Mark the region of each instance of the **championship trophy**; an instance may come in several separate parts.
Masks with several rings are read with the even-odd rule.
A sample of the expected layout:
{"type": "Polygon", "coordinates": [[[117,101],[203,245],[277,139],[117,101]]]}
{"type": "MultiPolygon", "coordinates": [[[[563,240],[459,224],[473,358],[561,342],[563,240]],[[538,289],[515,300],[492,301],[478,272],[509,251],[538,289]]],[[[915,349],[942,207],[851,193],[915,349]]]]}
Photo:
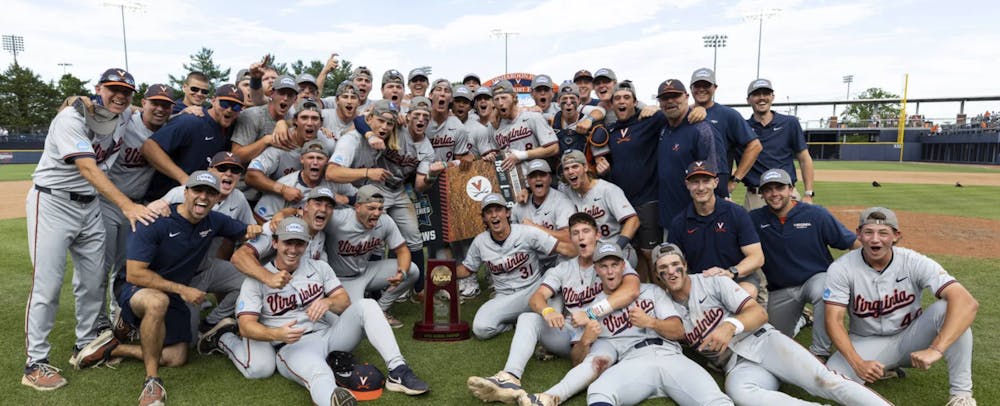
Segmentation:
{"type": "Polygon", "coordinates": [[[453,242],[473,238],[484,230],[481,213],[480,201],[491,193],[501,193],[508,202],[515,202],[517,194],[525,188],[525,179],[522,173],[520,164],[508,171],[500,170],[504,154],[498,153],[498,160],[494,162],[476,160],[472,162],[469,169],[463,170],[456,166],[448,168],[440,183],[441,195],[442,234],[445,242],[453,242]]]}
{"type": "Polygon", "coordinates": [[[427,261],[428,276],[425,281],[424,319],[414,325],[413,339],[428,341],[455,341],[470,339],[470,327],[468,323],[460,319],[459,296],[457,286],[456,265],[454,260],[440,260],[432,259],[427,261]]]}

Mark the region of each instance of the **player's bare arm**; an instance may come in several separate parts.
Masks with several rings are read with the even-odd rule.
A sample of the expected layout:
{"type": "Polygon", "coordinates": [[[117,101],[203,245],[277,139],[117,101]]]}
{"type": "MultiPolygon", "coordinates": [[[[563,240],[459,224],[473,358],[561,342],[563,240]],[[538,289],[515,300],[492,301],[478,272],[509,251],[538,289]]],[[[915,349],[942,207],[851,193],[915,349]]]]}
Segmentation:
{"type": "Polygon", "coordinates": [[[529,299],[529,307],[532,311],[541,315],[546,322],[551,328],[562,329],[566,323],[563,314],[548,305],[548,301],[553,295],[552,291],[548,286],[540,285],[529,299]]]}
{"type": "Polygon", "coordinates": [[[291,274],[284,270],[274,273],[269,271],[261,265],[255,251],[249,245],[242,245],[232,256],[231,261],[236,268],[242,273],[259,281],[271,288],[279,289],[285,286],[292,278],[291,274]]]}
{"type": "Polygon", "coordinates": [[[679,317],[670,317],[666,319],[659,319],[650,315],[644,310],[637,306],[628,309],[629,321],[635,327],[651,329],[657,332],[660,336],[670,340],[679,341],[684,337],[684,331],[683,324],[679,317]]]}
{"type": "Polygon", "coordinates": [[[152,223],[158,217],[159,213],[144,206],[133,202],[118,189],[108,178],[105,172],[98,168],[96,162],[93,158],[80,158],[73,161],[82,176],[103,196],[112,202],[121,209],[123,213],[129,220],[132,231],[135,231],[135,223],[138,221],[145,225],[152,223]]]}
{"type": "Polygon", "coordinates": [[[825,324],[828,335],[837,351],[841,353],[852,368],[864,381],[870,383],[874,382],[883,376],[884,370],[884,365],[874,360],[865,360],[860,357],[852,343],[846,328],[843,323],[846,313],[846,307],[841,305],[837,305],[826,303],[825,308],[826,319],[825,324]]]}
{"type": "Polygon", "coordinates": [[[438,161],[436,161],[430,164],[428,175],[417,173],[414,184],[415,188],[418,192],[426,192],[432,188],[436,180],[447,167],[447,163],[438,161]]]}
{"type": "Polygon", "coordinates": [[[579,255],[578,245],[565,241],[557,241],[555,248],[555,252],[566,257],[573,258],[579,255]]]}
{"type": "Polygon", "coordinates": [[[733,316],[734,322],[728,318],[723,320],[716,328],[712,330],[699,347],[698,351],[719,352],[724,350],[732,339],[737,333],[738,328],[737,323],[741,324],[743,328],[738,332],[747,331],[754,331],[762,326],[767,322],[768,318],[766,311],[755,300],[751,299],[745,302],[740,312],[733,316]]]}
{"type": "Polygon", "coordinates": [[[376,182],[382,182],[389,177],[389,172],[382,168],[350,168],[331,163],[326,170],[326,179],[338,183],[351,183],[358,180],[367,179],[376,182]]]}
{"type": "Polygon", "coordinates": [[[397,285],[405,279],[410,268],[411,260],[411,253],[405,243],[394,248],[397,260],[397,273],[392,277],[388,278],[390,285],[395,286],[397,285]]]}
{"type": "Polygon", "coordinates": [[[255,315],[244,314],[239,316],[239,322],[240,336],[260,341],[280,341],[289,344],[297,342],[305,332],[304,328],[295,327],[296,321],[290,321],[280,327],[276,328],[267,327],[259,322],[259,316],[255,315]]]}
{"type": "Polygon", "coordinates": [[[464,278],[475,274],[463,265],[463,264],[460,263],[456,265],[456,276],[459,278],[464,278]]]}
{"type": "Polygon", "coordinates": [[[728,190],[731,194],[738,184],[734,179],[743,179],[749,172],[757,158],[762,150],[762,145],[759,139],[754,138],[744,146],[744,151],[733,174],[729,179],[728,190]]]}
{"type": "MultiPolygon", "coordinates": [[[[764,264],[764,255],[760,243],[755,243],[740,247],[741,251],[744,255],[744,258],[734,266],[738,272],[735,278],[744,277],[749,275],[764,264]]],[[[713,267],[704,271],[706,276],[722,276],[734,278],[732,273],[727,269],[723,269],[719,267],[713,267]]]]}
{"type": "MultiPolygon", "coordinates": [[[[290,131],[294,126],[293,120],[288,119],[283,119],[277,121],[274,129],[270,135],[272,139],[269,145],[286,150],[291,150],[298,147],[292,139],[292,131],[290,131]]],[[[321,130],[325,130],[325,128],[321,128],[321,130]]]]}
{"type": "Polygon", "coordinates": [[[311,321],[316,321],[323,317],[324,314],[329,311],[339,315],[351,304],[345,289],[337,289],[333,294],[313,302],[306,310],[307,315],[311,321]]]}
{"type": "Polygon", "coordinates": [[[149,263],[140,261],[128,260],[126,267],[126,278],[127,282],[140,287],[154,289],[168,293],[174,293],[180,295],[184,301],[197,305],[204,301],[206,293],[200,290],[178,283],[167,280],[155,272],[148,268],[149,263]]]}
{"type": "Polygon", "coordinates": [[[587,324],[584,327],[584,331],[580,340],[573,344],[571,351],[571,361],[574,366],[580,364],[590,352],[591,345],[595,342],[601,331],[601,325],[595,320],[589,320],[587,324]]]}
{"type": "Polygon", "coordinates": [[[142,154],[149,164],[155,168],[159,172],[173,179],[182,185],[186,183],[188,176],[169,156],[156,141],[151,138],[144,142],[140,150],[142,154]]]}
{"type": "Polygon", "coordinates": [[[953,283],[945,288],[940,294],[941,298],[947,301],[947,308],[944,321],[941,329],[928,348],[911,353],[911,360],[914,366],[921,369],[929,369],[932,364],[942,358],[945,351],[970,327],[976,316],[979,306],[978,302],[965,287],[957,283],[953,283]]]}
{"type": "Polygon", "coordinates": [[[797,159],[800,166],[800,171],[804,189],[803,188],[802,198],[804,202],[812,203],[813,199],[812,196],[808,196],[806,192],[814,190],[814,164],[808,149],[804,149],[797,154],[797,159]]]}
{"type": "Polygon", "coordinates": [[[620,236],[625,237],[630,240],[634,237],[640,225],[640,221],[638,216],[631,216],[622,223],[621,231],[620,232],[620,236]]]}

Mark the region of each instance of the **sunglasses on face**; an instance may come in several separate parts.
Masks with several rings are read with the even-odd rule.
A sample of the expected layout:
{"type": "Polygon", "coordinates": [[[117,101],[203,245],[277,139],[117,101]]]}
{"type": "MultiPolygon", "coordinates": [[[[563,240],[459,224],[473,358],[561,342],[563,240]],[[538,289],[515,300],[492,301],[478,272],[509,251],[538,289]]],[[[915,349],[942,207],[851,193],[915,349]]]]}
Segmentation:
{"type": "Polygon", "coordinates": [[[236,175],[240,175],[244,173],[244,171],[242,167],[234,165],[221,165],[216,167],[216,168],[220,173],[224,173],[229,172],[236,175]]]}
{"type": "Polygon", "coordinates": [[[200,93],[203,95],[208,95],[209,93],[209,89],[205,89],[193,86],[188,87],[192,93],[200,93]]]}
{"type": "Polygon", "coordinates": [[[234,112],[240,112],[243,106],[241,103],[236,102],[228,100],[219,100],[219,104],[222,109],[230,109],[234,112]]]}

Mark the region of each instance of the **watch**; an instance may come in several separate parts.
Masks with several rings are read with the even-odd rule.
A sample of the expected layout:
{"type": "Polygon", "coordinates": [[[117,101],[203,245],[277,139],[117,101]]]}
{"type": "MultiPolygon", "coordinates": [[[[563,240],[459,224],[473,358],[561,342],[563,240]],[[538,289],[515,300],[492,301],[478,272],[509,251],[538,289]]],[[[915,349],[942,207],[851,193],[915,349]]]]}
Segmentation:
{"type": "Polygon", "coordinates": [[[806,190],[804,194],[809,197],[815,197],[816,193],[812,190],[806,190]]]}
{"type": "Polygon", "coordinates": [[[739,271],[737,267],[736,266],[732,266],[727,270],[732,274],[732,278],[735,279],[738,277],[739,277],[739,271]]]}
{"type": "Polygon", "coordinates": [[[731,175],[730,181],[737,183],[741,183],[743,179],[738,177],[734,175],[732,177],[731,175]]]}

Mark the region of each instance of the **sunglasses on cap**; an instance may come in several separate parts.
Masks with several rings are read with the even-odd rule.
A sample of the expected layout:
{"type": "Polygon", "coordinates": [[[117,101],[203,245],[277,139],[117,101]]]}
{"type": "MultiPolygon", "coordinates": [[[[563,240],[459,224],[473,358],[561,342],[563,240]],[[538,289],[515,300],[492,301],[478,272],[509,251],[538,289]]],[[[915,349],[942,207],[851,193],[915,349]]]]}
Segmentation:
{"type": "Polygon", "coordinates": [[[206,89],[193,86],[189,86],[189,90],[190,89],[192,93],[200,93],[204,95],[208,95],[209,93],[209,89],[206,89]]]}
{"type": "Polygon", "coordinates": [[[134,79],[127,76],[118,75],[118,74],[113,73],[106,76],[104,81],[121,82],[125,83],[134,87],[135,83],[134,79]]]}
{"type": "Polygon", "coordinates": [[[214,168],[221,173],[229,172],[236,175],[240,175],[244,173],[244,169],[242,167],[235,165],[219,165],[214,168]]]}
{"type": "Polygon", "coordinates": [[[240,112],[243,106],[241,103],[236,102],[228,100],[219,100],[219,106],[223,109],[230,109],[234,112],[240,112]]]}

